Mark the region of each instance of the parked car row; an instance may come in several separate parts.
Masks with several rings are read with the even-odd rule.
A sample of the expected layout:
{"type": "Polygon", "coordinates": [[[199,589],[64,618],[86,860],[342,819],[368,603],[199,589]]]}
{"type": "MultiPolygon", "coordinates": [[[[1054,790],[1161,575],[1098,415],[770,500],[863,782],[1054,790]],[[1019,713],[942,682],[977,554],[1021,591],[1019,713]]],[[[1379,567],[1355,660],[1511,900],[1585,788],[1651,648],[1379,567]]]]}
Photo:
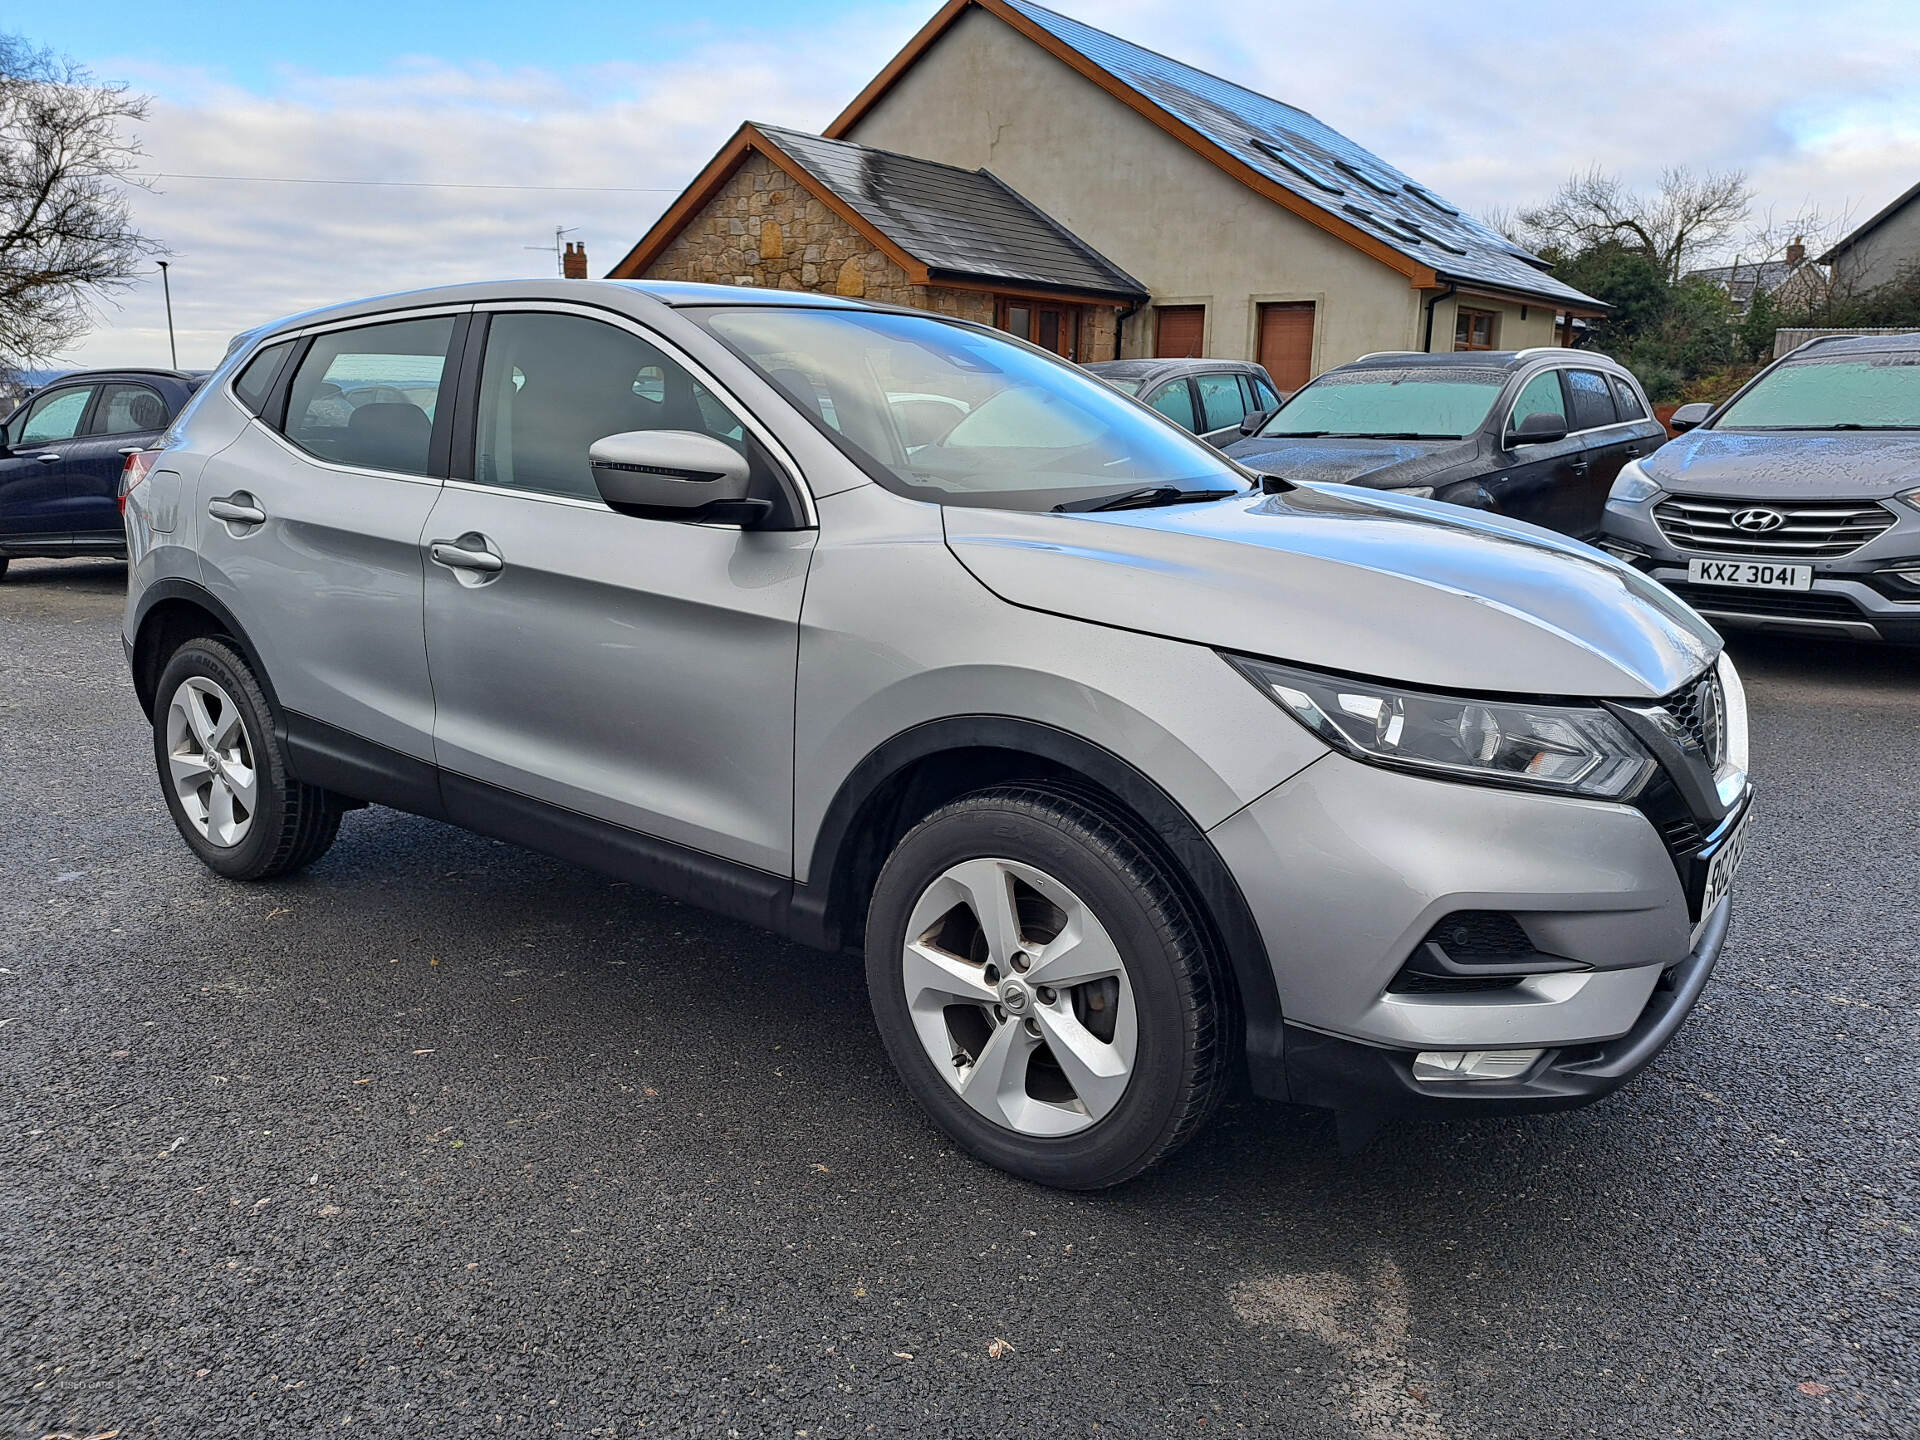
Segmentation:
{"type": "MultiPolygon", "coordinates": [[[[1350,1140],[1390,1115],[1461,1116],[1561,1108],[1606,1095],[1651,1061],[1692,1011],[1725,940],[1750,797],[1742,685],[1712,627],[1646,575],[1569,537],[1389,489],[1261,477],[1059,358],[980,325],[796,291],[573,281],[459,286],[311,312],[249,334],[123,483],[130,580],[123,633],[164,799],[187,848],[216,873],[245,882],[317,861],[352,807],[384,803],[551,852],[831,949],[863,953],[876,1026],[907,1088],[958,1144],[1023,1177],[1076,1188],[1115,1184],[1164,1158],[1200,1128],[1237,1071],[1261,1094],[1333,1109],[1350,1140]]],[[[1397,356],[1282,407],[1361,444],[1362,415],[1441,438],[1435,456],[1512,428],[1551,448],[1549,417],[1610,446],[1640,431],[1615,410],[1614,370],[1554,355],[1483,364],[1467,382],[1397,356]]]]}

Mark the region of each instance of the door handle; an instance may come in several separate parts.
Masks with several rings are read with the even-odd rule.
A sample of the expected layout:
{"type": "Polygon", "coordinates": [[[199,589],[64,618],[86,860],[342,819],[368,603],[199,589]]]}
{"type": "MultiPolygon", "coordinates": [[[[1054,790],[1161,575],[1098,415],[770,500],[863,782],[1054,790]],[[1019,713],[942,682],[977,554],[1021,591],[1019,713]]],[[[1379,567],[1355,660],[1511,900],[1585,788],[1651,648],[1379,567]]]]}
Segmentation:
{"type": "Polygon", "coordinates": [[[130,445],[119,447],[116,453],[124,457],[130,455],[140,453],[147,447],[136,445],[130,445]]]}
{"type": "Polygon", "coordinates": [[[1580,460],[1570,463],[1569,470],[1576,475],[1586,475],[1591,468],[1591,461],[1580,460]]]}
{"type": "MultiPolygon", "coordinates": [[[[452,540],[437,540],[429,543],[428,551],[431,561],[450,569],[471,571],[491,574],[500,572],[505,566],[501,556],[489,550],[452,540]]],[[[462,537],[462,540],[476,540],[482,537],[462,537]]]]}
{"type": "Polygon", "coordinates": [[[216,519],[236,524],[257,525],[263,524],[267,518],[266,513],[252,502],[252,498],[241,492],[229,497],[217,497],[209,501],[208,513],[216,519]]]}
{"type": "Polygon", "coordinates": [[[34,457],[40,464],[54,464],[59,462],[65,457],[57,452],[43,452],[34,457]]]}

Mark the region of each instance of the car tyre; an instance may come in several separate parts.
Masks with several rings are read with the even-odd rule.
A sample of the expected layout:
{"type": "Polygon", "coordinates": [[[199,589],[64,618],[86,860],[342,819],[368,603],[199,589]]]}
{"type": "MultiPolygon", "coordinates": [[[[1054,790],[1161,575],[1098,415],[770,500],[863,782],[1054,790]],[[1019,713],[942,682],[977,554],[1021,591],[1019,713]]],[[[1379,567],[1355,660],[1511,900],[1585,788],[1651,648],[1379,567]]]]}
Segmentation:
{"type": "Polygon", "coordinates": [[[1060,1188],[1093,1191],[1129,1180],[1168,1156],[1201,1129],[1222,1096],[1231,1071],[1232,996],[1207,928],[1168,862],[1096,800],[1063,787],[1024,783],[977,793],[947,804],[911,829],[885,862],[870,904],[866,945],[869,991],[879,1032],[908,1089],[939,1126],[976,1156],[1015,1175],[1060,1188]]]}
{"type": "Polygon", "coordinates": [[[156,762],[167,807],[187,844],[207,867],[232,880],[261,880],[298,871],[320,858],[335,840],[344,806],[331,792],[300,782],[290,774],[265,693],[241,654],[221,639],[199,638],[184,643],[167,661],[157,685],[153,727],[156,762]]]}

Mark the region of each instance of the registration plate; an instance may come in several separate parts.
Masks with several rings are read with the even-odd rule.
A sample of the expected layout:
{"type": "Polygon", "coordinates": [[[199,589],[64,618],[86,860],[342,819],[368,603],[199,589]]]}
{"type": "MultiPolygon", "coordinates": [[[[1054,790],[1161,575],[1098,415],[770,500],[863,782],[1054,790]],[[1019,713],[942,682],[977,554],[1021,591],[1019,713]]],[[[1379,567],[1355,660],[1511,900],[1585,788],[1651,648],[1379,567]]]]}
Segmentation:
{"type": "Polygon", "coordinates": [[[1699,905],[1696,911],[1695,938],[1718,904],[1730,894],[1736,873],[1743,857],[1751,811],[1750,804],[1737,821],[1719,840],[1709,855],[1701,857],[1706,868],[1699,905]]]}
{"type": "Polygon", "coordinates": [[[1811,590],[1812,566],[1743,560],[1727,560],[1692,558],[1688,564],[1688,580],[1693,583],[1798,591],[1811,590]]]}

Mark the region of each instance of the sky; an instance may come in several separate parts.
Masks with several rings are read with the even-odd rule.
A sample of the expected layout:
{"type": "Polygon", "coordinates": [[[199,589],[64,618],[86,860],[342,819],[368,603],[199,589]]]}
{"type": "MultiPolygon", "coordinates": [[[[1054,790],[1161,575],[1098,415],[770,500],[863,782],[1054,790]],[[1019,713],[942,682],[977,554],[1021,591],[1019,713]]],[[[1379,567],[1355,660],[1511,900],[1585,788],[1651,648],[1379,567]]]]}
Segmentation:
{"type": "MultiPolygon", "coordinates": [[[[235,333],[278,316],[336,301],[439,283],[555,273],[554,231],[585,244],[596,276],[622,255],[744,119],[819,130],[935,11],[939,2],[707,0],[698,3],[473,0],[454,6],[334,0],[326,6],[89,3],[38,7],[1,23],[151,97],[135,221],[167,248],[180,363],[211,366],[235,333]]],[[[1470,6],[1387,0],[1292,5],[1250,0],[1057,0],[1063,12],[1307,110],[1458,205],[1479,214],[1544,200],[1567,175],[1597,165],[1646,186],[1667,166],[1745,170],[1756,191],[1756,223],[1817,209],[1831,223],[1862,220],[1920,178],[1920,6],[1909,1],[1631,0],[1582,7],[1485,0],[1470,6]]],[[[80,365],[168,363],[166,322],[156,273],[101,306],[98,328],[62,359],[80,365]]]]}

